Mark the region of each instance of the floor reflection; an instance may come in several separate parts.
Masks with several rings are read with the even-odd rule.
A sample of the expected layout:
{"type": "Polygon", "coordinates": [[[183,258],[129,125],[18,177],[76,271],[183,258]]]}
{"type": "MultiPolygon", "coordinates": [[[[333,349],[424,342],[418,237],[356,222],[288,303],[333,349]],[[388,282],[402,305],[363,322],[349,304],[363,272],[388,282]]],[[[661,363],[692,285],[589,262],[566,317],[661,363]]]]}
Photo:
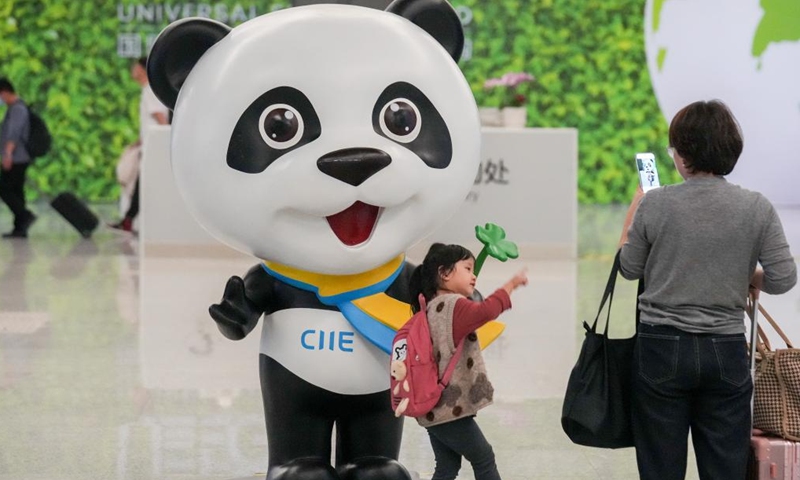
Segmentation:
{"type": "MultiPolygon", "coordinates": [[[[83,239],[45,206],[36,205],[39,219],[28,240],[0,241],[0,475],[0,480],[29,480],[45,478],[143,480],[219,480],[263,478],[267,453],[257,369],[258,334],[236,343],[223,338],[207,313],[207,306],[218,301],[229,275],[242,274],[254,263],[251,258],[230,252],[219,256],[193,254],[139,256],[140,246],[135,238],[100,229],[92,239],[83,239]]],[[[624,207],[584,206],[579,210],[579,261],[488,261],[477,287],[489,293],[523,265],[529,268],[531,284],[514,295],[514,308],[503,317],[508,330],[484,355],[496,392],[496,403],[479,414],[479,421],[496,452],[504,479],[636,479],[633,452],[596,450],[573,446],[560,430],[561,395],[582,338],[581,321],[594,319],[624,215],[624,207]]],[[[407,420],[401,461],[423,478],[430,477],[434,462],[425,431],[407,420]]],[[[761,300],[791,338],[800,339],[800,288],[788,294],[761,300]]],[[[614,304],[613,334],[620,337],[632,334],[635,283],[620,281],[614,304]]],[[[795,254],[800,254],[800,209],[779,211],[795,254]]],[[[411,249],[409,260],[419,261],[423,248],[411,249]]],[[[0,225],[10,222],[6,210],[0,211],[0,225]]],[[[473,479],[467,465],[459,479],[473,479]]],[[[687,478],[698,478],[692,467],[687,478]]]]}

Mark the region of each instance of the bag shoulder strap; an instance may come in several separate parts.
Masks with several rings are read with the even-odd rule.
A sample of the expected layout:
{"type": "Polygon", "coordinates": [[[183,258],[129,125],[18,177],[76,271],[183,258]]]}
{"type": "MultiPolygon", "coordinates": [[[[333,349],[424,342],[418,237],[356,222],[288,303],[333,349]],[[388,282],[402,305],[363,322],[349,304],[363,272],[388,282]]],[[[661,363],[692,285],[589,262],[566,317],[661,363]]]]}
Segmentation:
{"type": "MultiPolygon", "coordinates": [[[[766,310],[760,302],[757,305],[758,312],[764,317],[785,343],[788,349],[795,348],[792,342],[779,326],[773,318],[766,310]]],[[[755,322],[757,327],[757,335],[758,339],[756,344],[757,350],[761,353],[772,351],[772,347],[768,338],[760,323],[755,322]]],[[[748,316],[752,319],[754,319],[754,305],[755,303],[751,296],[747,302],[745,310],[748,316]]]]}
{"type": "MultiPolygon", "coordinates": [[[[609,328],[611,310],[616,282],[620,269],[620,259],[621,249],[618,249],[615,255],[613,264],[597,314],[591,327],[584,321],[585,328],[593,333],[597,333],[597,325],[601,312],[608,301],[607,317],[603,335],[607,336],[609,328]]],[[[635,320],[637,327],[640,321],[639,301],[639,297],[644,293],[645,285],[644,279],[639,279],[637,289],[636,303],[635,320]]]]}
{"type": "Polygon", "coordinates": [[[778,325],[776,321],[772,317],[764,308],[762,304],[759,304],[758,307],[759,311],[767,320],[773,328],[779,335],[786,344],[788,348],[794,348],[792,343],[788,337],[778,325]]]}
{"type": "MultiPolygon", "coordinates": [[[[465,341],[463,338],[459,343],[445,370],[439,383],[444,386],[448,385],[456,366],[457,362],[461,355],[465,341]]],[[[423,295],[419,294],[420,311],[426,312],[426,303],[423,295]]],[[[425,321],[428,321],[426,314],[425,321]]]]}
{"type": "Polygon", "coordinates": [[[620,256],[621,250],[618,250],[615,255],[612,266],[602,299],[599,307],[595,322],[596,323],[607,301],[609,301],[609,308],[610,308],[615,288],[616,281],[620,267],[620,256]]]}
{"type": "Polygon", "coordinates": [[[445,370],[440,383],[444,386],[448,385],[456,366],[457,362],[461,355],[465,341],[467,339],[462,339],[459,343],[455,352],[451,358],[445,370]]]}

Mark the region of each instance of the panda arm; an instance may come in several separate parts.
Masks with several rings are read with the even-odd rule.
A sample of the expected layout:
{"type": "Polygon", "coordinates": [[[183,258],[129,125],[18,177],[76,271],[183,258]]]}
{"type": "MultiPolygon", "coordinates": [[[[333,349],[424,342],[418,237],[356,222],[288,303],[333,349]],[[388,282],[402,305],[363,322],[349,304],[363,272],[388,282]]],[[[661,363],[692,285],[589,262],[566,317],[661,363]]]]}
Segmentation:
{"type": "Polygon", "coordinates": [[[222,300],[218,303],[209,307],[209,313],[216,322],[221,333],[226,337],[233,340],[239,340],[245,337],[254,329],[266,307],[275,281],[257,264],[245,275],[244,279],[234,276],[229,279],[226,285],[222,300]]]}
{"type": "Polygon", "coordinates": [[[410,284],[409,286],[411,276],[416,266],[409,262],[404,262],[404,267],[398,276],[388,288],[385,292],[388,296],[397,300],[407,303],[411,302],[410,284]]]}

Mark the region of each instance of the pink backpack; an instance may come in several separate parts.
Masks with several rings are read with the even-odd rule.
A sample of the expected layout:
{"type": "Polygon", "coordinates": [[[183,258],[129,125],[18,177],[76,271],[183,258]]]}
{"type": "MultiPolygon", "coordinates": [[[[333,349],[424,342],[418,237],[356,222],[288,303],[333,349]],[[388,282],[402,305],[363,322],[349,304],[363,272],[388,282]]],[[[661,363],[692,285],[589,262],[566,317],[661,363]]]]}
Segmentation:
{"type": "Polygon", "coordinates": [[[390,371],[391,369],[391,393],[392,408],[396,416],[421,417],[431,411],[437,404],[445,387],[449,382],[463,347],[463,340],[459,344],[440,381],[437,362],[434,357],[432,341],[426,311],[426,304],[424,297],[420,294],[420,311],[413,315],[396,333],[392,345],[390,371]]]}

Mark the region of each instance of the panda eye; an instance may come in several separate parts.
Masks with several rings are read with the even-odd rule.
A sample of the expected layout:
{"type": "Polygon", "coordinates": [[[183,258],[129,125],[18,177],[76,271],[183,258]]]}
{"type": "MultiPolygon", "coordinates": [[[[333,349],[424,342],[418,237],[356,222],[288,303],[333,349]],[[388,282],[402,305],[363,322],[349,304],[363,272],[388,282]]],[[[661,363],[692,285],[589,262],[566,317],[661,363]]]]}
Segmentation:
{"type": "Polygon", "coordinates": [[[303,136],[305,125],[302,117],[294,107],[286,104],[275,104],[265,108],[259,118],[259,131],[264,142],[269,146],[278,150],[283,150],[291,147],[297,144],[303,136]]]}
{"type": "Polygon", "coordinates": [[[379,116],[380,127],[383,133],[388,137],[393,140],[404,143],[410,143],[418,137],[421,129],[421,117],[418,107],[411,101],[404,98],[399,98],[387,102],[382,109],[379,116]]]}

